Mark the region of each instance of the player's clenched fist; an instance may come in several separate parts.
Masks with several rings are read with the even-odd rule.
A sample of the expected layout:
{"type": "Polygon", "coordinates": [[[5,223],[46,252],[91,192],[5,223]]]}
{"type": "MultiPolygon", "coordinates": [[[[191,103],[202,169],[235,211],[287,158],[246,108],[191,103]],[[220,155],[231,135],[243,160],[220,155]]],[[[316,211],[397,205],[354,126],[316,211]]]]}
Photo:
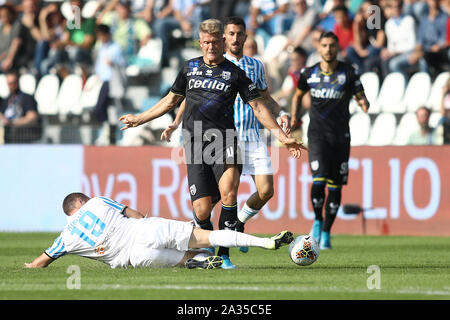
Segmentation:
{"type": "Polygon", "coordinates": [[[119,122],[120,120],[125,126],[120,129],[121,130],[125,130],[129,128],[136,127],[140,125],[139,119],[137,116],[130,114],[126,114],[128,115],[124,115],[119,118],[119,122]]]}

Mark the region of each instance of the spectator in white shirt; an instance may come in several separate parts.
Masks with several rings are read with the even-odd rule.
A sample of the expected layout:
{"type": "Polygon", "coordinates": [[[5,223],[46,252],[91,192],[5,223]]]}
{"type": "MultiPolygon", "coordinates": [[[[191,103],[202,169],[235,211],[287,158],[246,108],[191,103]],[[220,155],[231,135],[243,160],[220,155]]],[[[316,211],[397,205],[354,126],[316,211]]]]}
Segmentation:
{"type": "MultiPolygon", "coordinates": [[[[391,17],[386,21],[385,30],[387,41],[387,48],[382,49],[380,54],[381,60],[381,71],[383,79],[389,72],[400,72],[407,77],[408,71],[411,67],[409,62],[409,58],[417,43],[416,34],[416,25],[413,17],[402,13],[402,0],[394,0],[390,6],[391,12],[391,17]]],[[[419,61],[419,71],[426,71],[426,66],[423,66],[419,61]]]]}

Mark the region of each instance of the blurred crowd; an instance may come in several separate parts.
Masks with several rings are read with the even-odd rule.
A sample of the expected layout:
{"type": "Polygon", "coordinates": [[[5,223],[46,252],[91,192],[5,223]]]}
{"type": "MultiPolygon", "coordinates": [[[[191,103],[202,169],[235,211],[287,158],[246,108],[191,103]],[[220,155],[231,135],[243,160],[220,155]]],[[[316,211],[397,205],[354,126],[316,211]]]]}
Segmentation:
{"type": "MultiPolygon", "coordinates": [[[[433,80],[442,72],[450,70],[450,0],[174,0],[110,0],[86,1],[0,0],[0,73],[18,75],[25,73],[32,73],[38,79],[49,73],[57,74],[61,78],[73,73],[79,74],[85,79],[92,74],[97,74],[105,84],[111,84],[112,80],[124,75],[123,69],[131,65],[143,66],[153,63],[138,53],[153,39],[160,39],[162,51],[160,69],[170,66],[170,57],[175,54],[175,39],[181,39],[195,47],[198,36],[196,30],[201,21],[208,18],[223,19],[228,16],[237,15],[246,19],[248,36],[245,54],[260,57],[265,63],[271,93],[279,100],[281,105],[289,106],[289,98],[298,79],[300,70],[321,60],[316,51],[320,34],[324,31],[334,31],[339,38],[340,50],[340,59],[350,62],[362,73],[372,71],[378,74],[381,81],[391,72],[401,72],[407,78],[417,72],[428,72],[433,80]]],[[[118,92],[105,85],[102,89],[96,111],[98,121],[104,121],[106,115],[105,110],[112,92],[118,92]]],[[[0,111],[0,119],[4,126],[7,122],[5,111],[11,101],[10,96],[0,111]]]]}

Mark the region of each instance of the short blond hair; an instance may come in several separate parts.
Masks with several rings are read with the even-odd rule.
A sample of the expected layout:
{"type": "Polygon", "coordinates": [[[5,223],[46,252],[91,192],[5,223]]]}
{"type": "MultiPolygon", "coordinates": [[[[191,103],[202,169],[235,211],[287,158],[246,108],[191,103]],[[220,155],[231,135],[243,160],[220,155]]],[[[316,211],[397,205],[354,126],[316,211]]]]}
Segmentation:
{"type": "Polygon", "coordinates": [[[224,31],[223,25],[221,21],[217,19],[207,19],[202,22],[199,27],[199,34],[201,33],[214,34],[218,34],[223,35],[224,31]]]}

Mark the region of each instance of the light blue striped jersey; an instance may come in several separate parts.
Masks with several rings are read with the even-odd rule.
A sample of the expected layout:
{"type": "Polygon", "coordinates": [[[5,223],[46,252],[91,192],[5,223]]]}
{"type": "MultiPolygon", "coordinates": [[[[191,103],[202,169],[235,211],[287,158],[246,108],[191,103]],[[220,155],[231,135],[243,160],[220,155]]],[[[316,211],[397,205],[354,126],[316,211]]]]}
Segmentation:
{"type": "MultiPolygon", "coordinates": [[[[235,126],[241,141],[258,141],[260,137],[260,132],[261,126],[254,113],[250,105],[244,103],[240,96],[238,95],[234,104],[234,116],[235,126]]],[[[262,62],[259,60],[245,55],[239,60],[232,56],[226,53],[225,58],[229,60],[244,70],[247,76],[256,86],[258,90],[267,90],[267,86],[264,68],[262,62]]]]}
{"type": "Polygon", "coordinates": [[[74,254],[85,257],[98,260],[110,265],[112,268],[119,267],[125,267],[129,265],[129,255],[130,249],[133,243],[136,231],[135,227],[137,219],[128,219],[122,214],[126,206],[111,199],[103,197],[95,197],[86,202],[77,212],[67,218],[68,223],[57,239],[53,242],[55,243],[44,252],[51,258],[56,259],[66,254],[74,254]]]}

